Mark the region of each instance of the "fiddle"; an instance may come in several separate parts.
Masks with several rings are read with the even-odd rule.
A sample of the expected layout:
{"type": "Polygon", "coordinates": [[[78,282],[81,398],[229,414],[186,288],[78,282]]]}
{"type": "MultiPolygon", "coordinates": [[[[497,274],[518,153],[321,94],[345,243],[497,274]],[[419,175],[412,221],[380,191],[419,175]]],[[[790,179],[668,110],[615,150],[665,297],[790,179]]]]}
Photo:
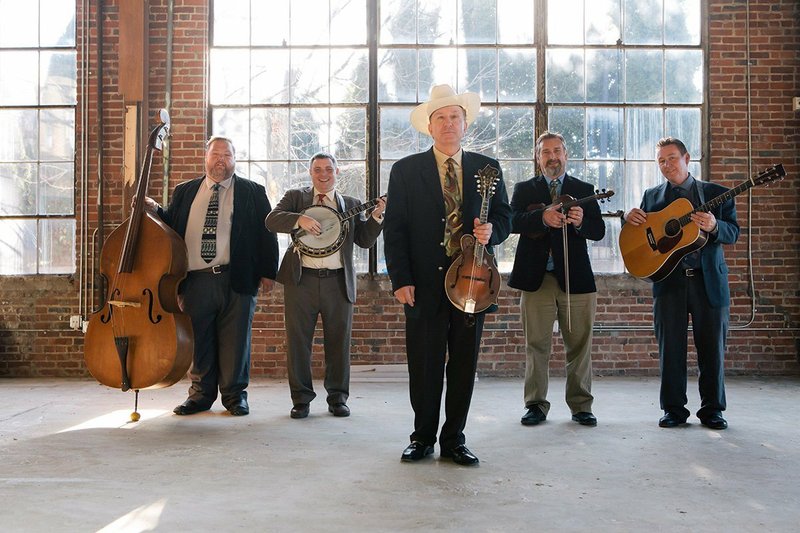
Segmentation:
{"type": "MultiPolygon", "coordinates": [[[[556,198],[551,204],[547,205],[541,203],[528,205],[526,209],[527,212],[543,211],[548,209],[555,208],[561,209],[565,213],[571,208],[593,200],[598,200],[602,202],[606,199],[611,197],[615,194],[613,190],[608,190],[604,189],[601,191],[596,189],[596,194],[582,198],[577,199],[569,195],[562,195],[556,198]]],[[[532,239],[538,239],[544,237],[549,233],[549,229],[543,229],[540,231],[524,233],[523,235],[532,239]]]]}

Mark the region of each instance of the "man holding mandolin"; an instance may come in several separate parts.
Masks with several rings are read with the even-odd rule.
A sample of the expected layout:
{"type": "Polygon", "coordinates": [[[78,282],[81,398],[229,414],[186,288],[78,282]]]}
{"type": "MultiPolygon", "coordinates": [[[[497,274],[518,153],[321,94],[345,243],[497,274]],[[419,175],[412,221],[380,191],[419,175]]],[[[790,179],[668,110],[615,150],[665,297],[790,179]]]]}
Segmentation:
{"type": "Polygon", "coordinates": [[[430,100],[416,107],[411,113],[411,124],[420,132],[433,137],[433,148],[405,157],[392,165],[388,190],[389,203],[384,232],[386,265],[396,299],[404,305],[410,397],[415,416],[411,442],[402,453],[401,461],[417,462],[432,454],[437,440],[443,383],[446,373],[445,421],[439,434],[441,456],[461,465],[477,465],[480,460],[466,447],[464,433],[474,382],[485,311],[466,312],[453,304],[446,293],[445,276],[451,264],[461,256],[462,236],[481,245],[497,245],[505,240],[510,230],[510,210],[499,164],[495,159],[461,149],[461,142],[469,125],[476,117],[480,107],[480,96],[474,93],[457,94],[448,84],[433,87],[430,100]]]}
{"type": "Polygon", "coordinates": [[[543,175],[516,184],[512,198],[512,232],[521,233],[508,286],[522,290],[520,306],[526,345],[526,366],[524,392],[526,412],[521,419],[522,425],[533,426],[545,421],[551,406],[547,398],[554,321],[558,320],[566,353],[566,402],[571,411],[573,420],[584,426],[596,426],[597,420],[592,411],[593,396],[591,392],[592,375],[591,358],[592,335],[596,306],[597,291],[586,240],[598,241],[605,236],[605,227],[596,198],[614,193],[593,195],[594,186],[567,174],[568,153],[564,138],[560,133],[546,132],[538,137],[535,147],[536,159],[543,175]]]}
{"type": "Polygon", "coordinates": [[[275,233],[292,233],[294,243],[286,250],[276,280],[284,285],[284,309],[287,338],[287,360],[288,378],[293,406],[289,415],[298,420],[309,415],[309,404],[316,396],[313,387],[311,365],[313,336],[318,318],[322,318],[324,338],[325,372],[324,385],[327,392],[328,411],[336,417],[350,416],[350,410],[346,403],[349,396],[350,364],[350,345],[354,302],[356,297],[356,285],[353,255],[354,244],[366,249],[374,244],[382,229],[385,201],[382,197],[361,206],[356,198],[340,194],[335,189],[339,169],[334,155],[320,152],[311,157],[308,168],[313,185],[288,191],[266,218],[266,228],[275,233]],[[368,218],[362,213],[370,207],[375,207],[368,218]]]}
{"type": "MultiPolygon", "coordinates": [[[[699,370],[700,409],[696,413],[702,424],[712,429],[722,430],[728,427],[722,413],[726,407],[724,383],[724,353],[729,321],[730,294],[722,245],[736,243],[740,232],[733,199],[729,199],[706,211],[693,209],[725,193],[728,189],[718,184],[697,180],[688,171],[690,155],[684,143],[674,137],[666,137],[657,142],[657,163],[666,182],[645,191],[640,208],[633,208],[624,215],[622,223],[645,228],[653,236],[660,219],[656,211],[674,209],[676,217],[689,212],[690,223],[700,229],[698,237],[705,239],[699,246],[685,246],[686,254],[674,256],[679,261],[670,273],[653,283],[655,334],[659,344],[661,375],[660,404],[665,414],[659,421],[659,426],[669,428],[685,424],[690,413],[687,407],[687,379],[688,315],[692,316],[693,334],[699,370]]],[[[689,233],[689,228],[676,233],[675,238],[689,233]]],[[[657,250],[667,242],[659,244],[661,240],[653,243],[657,250]]]]}

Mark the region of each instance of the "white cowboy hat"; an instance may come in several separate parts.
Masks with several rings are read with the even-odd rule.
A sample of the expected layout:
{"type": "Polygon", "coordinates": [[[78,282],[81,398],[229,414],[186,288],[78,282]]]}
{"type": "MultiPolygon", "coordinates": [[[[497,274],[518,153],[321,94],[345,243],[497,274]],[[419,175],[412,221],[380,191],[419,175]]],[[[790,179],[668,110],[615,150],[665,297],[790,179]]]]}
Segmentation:
{"type": "Polygon", "coordinates": [[[481,105],[480,97],[477,93],[467,92],[457,95],[451,86],[445,84],[434,86],[431,91],[430,100],[417,106],[411,113],[410,118],[412,126],[421,133],[429,134],[428,127],[430,114],[441,108],[453,105],[457,105],[466,110],[466,122],[467,126],[475,120],[481,105]]]}

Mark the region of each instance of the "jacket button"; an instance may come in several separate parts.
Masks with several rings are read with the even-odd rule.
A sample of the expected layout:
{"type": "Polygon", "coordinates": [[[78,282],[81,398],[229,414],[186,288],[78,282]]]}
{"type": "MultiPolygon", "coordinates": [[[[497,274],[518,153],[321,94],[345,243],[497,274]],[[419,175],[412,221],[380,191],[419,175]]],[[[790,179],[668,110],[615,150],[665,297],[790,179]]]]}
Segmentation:
{"type": "Polygon", "coordinates": [[[438,270],[441,271],[443,270],[443,267],[439,266],[441,267],[438,267],[438,270]]]}

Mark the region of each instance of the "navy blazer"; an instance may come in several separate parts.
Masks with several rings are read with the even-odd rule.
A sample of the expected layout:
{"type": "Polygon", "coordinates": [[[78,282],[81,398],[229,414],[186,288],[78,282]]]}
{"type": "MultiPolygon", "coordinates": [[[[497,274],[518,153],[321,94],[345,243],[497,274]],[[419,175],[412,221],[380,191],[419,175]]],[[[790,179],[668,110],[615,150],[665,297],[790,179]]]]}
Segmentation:
{"type": "MultiPolygon", "coordinates": [[[[520,234],[513,267],[507,284],[511,287],[526,291],[538,291],[544,278],[548,257],[552,253],[554,265],[554,273],[561,289],[565,291],[563,240],[562,230],[548,227],[543,223],[543,210],[527,211],[528,206],[532,204],[550,205],[551,201],[547,177],[538,176],[515,185],[511,204],[513,212],[512,232],[520,234]],[[544,236],[532,239],[526,234],[546,232],[544,236]]],[[[597,200],[590,200],[580,206],[583,210],[583,218],[580,230],[571,225],[567,225],[567,239],[570,279],[570,293],[581,294],[596,292],[596,285],[588,251],[587,240],[600,241],[605,235],[606,229],[597,200]]],[[[569,195],[577,199],[594,195],[594,185],[565,174],[560,195],[569,195]]]]}
{"type": "MultiPolygon", "coordinates": [[[[435,313],[446,298],[444,291],[444,279],[451,262],[446,254],[443,242],[446,223],[445,204],[435,156],[432,148],[424,152],[411,155],[396,162],[391,168],[384,225],[384,246],[387,268],[393,291],[408,285],[415,286],[415,307],[404,306],[407,316],[429,316],[435,313]]],[[[493,246],[502,242],[509,236],[511,213],[499,163],[494,159],[477,153],[462,151],[463,185],[462,217],[464,234],[472,234],[474,218],[480,215],[481,199],[474,176],[488,164],[501,172],[494,193],[490,198],[487,222],[492,223],[492,234],[487,249],[490,253],[493,246]]]]}
{"type": "MultiPolygon", "coordinates": [[[[234,192],[232,225],[230,240],[230,269],[231,288],[236,292],[242,294],[257,295],[261,278],[275,279],[278,265],[278,246],[276,236],[265,228],[264,221],[271,208],[264,187],[252,181],[233,175],[234,192]]],[[[184,239],[191,206],[205,175],[177,185],[173,193],[171,201],[167,209],[158,208],[158,215],[184,239]]]]}
{"type": "MultiPolygon", "coordinates": [[[[340,250],[345,276],[345,283],[348,302],[356,302],[356,290],[355,271],[353,263],[353,255],[354,243],[363,248],[368,248],[374,244],[382,229],[382,225],[371,216],[362,213],[350,219],[347,234],[340,250]]],[[[293,189],[288,191],[266,218],[265,224],[269,230],[278,233],[291,233],[294,229],[301,212],[314,204],[314,190],[312,185],[301,189],[293,189]]],[[[283,284],[299,285],[302,273],[302,260],[294,246],[290,244],[281,262],[277,280],[283,284]]],[[[362,204],[358,199],[335,192],[339,213],[362,204]]]]}
{"type": "MultiPolygon", "coordinates": [[[[725,262],[722,245],[736,243],[740,230],[737,219],[734,199],[730,199],[714,209],[710,211],[717,218],[718,230],[716,235],[709,233],[707,242],[700,250],[700,258],[704,285],[710,304],[714,307],[725,307],[730,305],[730,293],[728,283],[728,268],[725,262]]],[[[667,194],[670,184],[666,181],[645,191],[640,207],[644,212],[653,212],[662,210],[670,203],[667,198],[667,194]]],[[[722,185],[695,179],[700,203],[704,204],[730,190],[722,185]]],[[[657,298],[666,287],[671,276],[667,276],[664,280],[653,284],[653,294],[657,298]]]]}

